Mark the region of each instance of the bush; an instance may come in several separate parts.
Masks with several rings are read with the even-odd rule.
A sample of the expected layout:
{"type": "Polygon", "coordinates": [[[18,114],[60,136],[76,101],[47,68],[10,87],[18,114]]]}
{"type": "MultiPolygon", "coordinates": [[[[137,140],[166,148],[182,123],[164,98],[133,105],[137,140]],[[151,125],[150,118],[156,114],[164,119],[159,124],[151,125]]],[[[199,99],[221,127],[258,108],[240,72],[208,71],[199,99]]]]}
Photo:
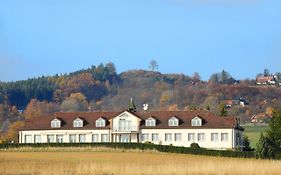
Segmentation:
{"type": "Polygon", "coordinates": [[[197,149],[201,147],[196,143],[195,142],[191,144],[190,147],[190,148],[197,149]]]}

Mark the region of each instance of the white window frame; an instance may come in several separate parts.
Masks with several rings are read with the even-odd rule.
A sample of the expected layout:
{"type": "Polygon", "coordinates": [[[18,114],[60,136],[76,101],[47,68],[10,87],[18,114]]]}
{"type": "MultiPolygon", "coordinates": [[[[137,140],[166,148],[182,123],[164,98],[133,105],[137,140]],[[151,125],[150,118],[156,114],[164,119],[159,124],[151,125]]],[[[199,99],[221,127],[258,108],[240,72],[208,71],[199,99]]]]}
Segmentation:
{"type": "Polygon", "coordinates": [[[53,134],[48,134],[47,137],[47,143],[55,143],[55,135],[53,134]]]}
{"type": "Polygon", "coordinates": [[[146,126],[156,126],[156,120],[154,118],[151,117],[147,119],[146,120],[145,122],[146,126]]]}
{"type": "Polygon", "coordinates": [[[24,137],[25,141],[24,139],[25,143],[32,143],[32,135],[30,134],[26,135],[24,137]]]}
{"type": "Polygon", "coordinates": [[[171,142],[172,140],[172,133],[165,133],[165,141],[167,142],[171,142]]]}
{"type": "Polygon", "coordinates": [[[99,134],[92,134],[92,142],[95,143],[100,142],[99,139],[99,134]]]}
{"type": "Polygon", "coordinates": [[[57,134],[56,137],[56,143],[63,143],[63,134],[57,134]]]}
{"type": "Polygon", "coordinates": [[[142,138],[141,138],[143,142],[145,142],[149,141],[149,134],[148,133],[145,133],[141,134],[142,138]]]}
{"type": "Polygon", "coordinates": [[[174,136],[175,141],[178,142],[182,141],[182,133],[175,133],[174,136]]]}
{"type": "Polygon", "coordinates": [[[190,142],[194,142],[195,140],[195,133],[188,133],[188,141],[190,142]]]}
{"type": "Polygon", "coordinates": [[[106,123],[105,119],[101,118],[97,119],[95,123],[96,127],[105,127],[106,123]]]}
{"type": "Polygon", "coordinates": [[[70,134],[69,137],[69,143],[76,143],[76,134],[70,134]]]}
{"type": "Polygon", "coordinates": [[[151,136],[151,141],[154,142],[158,142],[159,140],[159,134],[157,133],[152,133],[151,136]]]}
{"type": "Polygon", "coordinates": [[[168,122],[168,126],[179,126],[179,119],[174,116],[175,117],[170,118],[168,122]]]}
{"type": "Polygon", "coordinates": [[[197,137],[198,142],[204,142],[206,138],[205,135],[205,133],[199,133],[198,132],[197,137]]]}
{"type": "Polygon", "coordinates": [[[78,118],[74,120],[73,123],[73,127],[76,127],[74,128],[79,127],[83,127],[84,122],[83,121],[81,118],[78,118]]]}
{"type": "Polygon", "coordinates": [[[61,120],[60,120],[56,118],[52,120],[51,123],[51,128],[60,128],[61,126],[61,120]]]}
{"type": "Polygon", "coordinates": [[[79,134],[79,143],[85,143],[86,141],[86,134],[79,134]]]}
{"type": "Polygon", "coordinates": [[[228,133],[221,133],[221,141],[224,142],[228,142],[228,133]]]}
{"type": "Polygon", "coordinates": [[[107,134],[101,134],[101,142],[109,142],[109,135],[107,134]]]}
{"type": "Polygon", "coordinates": [[[41,143],[41,135],[40,134],[36,134],[35,136],[34,134],[34,143],[41,143]]]}
{"type": "Polygon", "coordinates": [[[211,141],[214,142],[218,142],[219,140],[219,134],[217,133],[211,133],[211,141]]]}
{"type": "Polygon", "coordinates": [[[194,117],[191,121],[191,126],[202,126],[202,119],[198,117],[194,117]]]}

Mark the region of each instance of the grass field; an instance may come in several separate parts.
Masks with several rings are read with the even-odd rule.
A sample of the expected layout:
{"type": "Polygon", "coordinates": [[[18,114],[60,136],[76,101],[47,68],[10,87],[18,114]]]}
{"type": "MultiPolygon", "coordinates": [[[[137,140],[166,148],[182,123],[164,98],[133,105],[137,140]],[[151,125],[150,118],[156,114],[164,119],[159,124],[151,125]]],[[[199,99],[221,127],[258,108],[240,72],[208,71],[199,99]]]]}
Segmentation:
{"type": "Polygon", "coordinates": [[[3,175],[280,175],[281,169],[281,161],[246,159],[225,158],[175,154],[161,153],[152,151],[148,152],[143,152],[136,150],[127,151],[110,149],[105,148],[85,149],[70,148],[66,150],[53,148],[50,150],[45,149],[34,150],[30,149],[18,150],[8,150],[0,152],[0,174],[3,175]]]}
{"type": "Polygon", "coordinates": [[[246,125],[243,125],[244,130],[245,128],[244,134],[249,137],[250,141],[251,141],[250,144],[251,147],[255,148],[258,141],[260,137],[261,133],[261,132],[265,131],[268,127],[269,126],[257,126],[250,124],[246,125]]]}

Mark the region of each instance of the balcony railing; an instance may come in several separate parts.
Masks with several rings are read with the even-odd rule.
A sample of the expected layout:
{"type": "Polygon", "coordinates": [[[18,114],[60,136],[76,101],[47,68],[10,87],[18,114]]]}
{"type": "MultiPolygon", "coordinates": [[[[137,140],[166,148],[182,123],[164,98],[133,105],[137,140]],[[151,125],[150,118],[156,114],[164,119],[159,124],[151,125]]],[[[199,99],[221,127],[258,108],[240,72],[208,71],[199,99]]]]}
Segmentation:
{"type": "Polygon", "coordinates": [[[132,132],[140,130],[139,129],[139,127],[137,126],[132,126],[123,128],[118,126],[114,126],[112,129],[113,132],[132,132]]]}

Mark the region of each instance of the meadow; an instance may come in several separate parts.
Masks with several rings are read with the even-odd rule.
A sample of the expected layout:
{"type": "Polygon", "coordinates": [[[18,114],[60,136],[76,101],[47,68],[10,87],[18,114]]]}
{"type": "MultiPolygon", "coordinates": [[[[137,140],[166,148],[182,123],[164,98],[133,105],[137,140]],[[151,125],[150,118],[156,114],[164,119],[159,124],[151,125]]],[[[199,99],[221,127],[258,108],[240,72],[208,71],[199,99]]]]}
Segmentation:
{"type": "Polygon", "coordinates": [[[3,175],[280,175],[281,169],[281,161],[233,158],[228,158],[179,154],[165,153],[161,153],[154,151],[127,150],[108,148],[92,148],[26,148],[3,150],[0,151],[0,174],[3,175]]]}
{"type": "Polygon", "coordinates": [[[255,148],[261,135],[261,132],[264,132],[268,127],[267,125],[257,126],[252,124],[249,124],[241,126],[245,129],[244,133],[250,140],[250,146],[254,148],[255,148]]]}

